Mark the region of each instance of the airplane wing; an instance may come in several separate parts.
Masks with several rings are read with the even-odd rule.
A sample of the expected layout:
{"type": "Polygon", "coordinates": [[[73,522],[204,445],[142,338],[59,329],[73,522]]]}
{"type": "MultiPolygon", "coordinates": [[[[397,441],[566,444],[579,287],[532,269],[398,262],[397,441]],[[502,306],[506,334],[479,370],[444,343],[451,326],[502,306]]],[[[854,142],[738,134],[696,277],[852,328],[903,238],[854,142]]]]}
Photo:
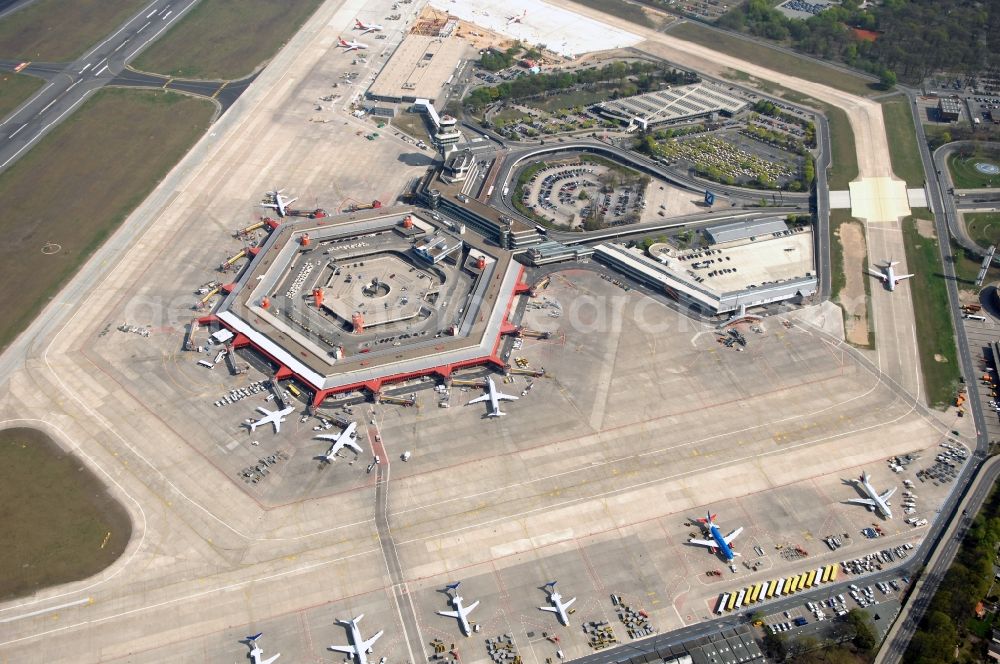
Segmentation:
{"type": "Polygon", "coordinates": [[[743,530],[743,527],[739,527],[724,537],[723,540],[728,546],[743,530]]]}
{"type": "Polygon", "coordinates": [[[360,650],[354,646],[349,645],[345,646],[340,646],[332,645],[327,647],[328,649],[335,652],[340,652],[346,654],[352,655],[356,655],[360,650]]]}
{"type": "Polygon", "coordinates": [[[460,614],[456,611],[437,611],[438,615],[451,618],[458,618],[460,614]]]}
{"type": "Polygon", "coordinates": [[[345,446],[350,448],[359,454],[363,454],[363,450],[359,444],[353,440],[349,440],[344,443],[345,446]]]}
{"type": "Polygon", "coordinates": [[[886,501],[895,493],[897,487],[893,487],[883,493],[879,496],[881,500],[886,501]]]}
{"type": "Polygon", "coordinates": [[[895,278],[896,282],[898,283],[898,282],[912,277],[916,275],[912,274],[906,274],[904,275],[896,275],[895,278]]]}
{"type": "Polygon", "coordinates": [[[505,394],[503,393],[497,392],[495,397],[499,400],[507,401],[518,400],[519,397],[505,394]]]}
{"type": "Polygon", "coordinates": [[[474,609],[479,605],[480,601],[477,600],[470,605],[462,608],[461,612],[463,616],[467,617],[472,611],[474,609]]]}
{"type": "Polygon", "coordinates": [[[562,604],[562,607],[565,609],[569,608],[576,600],[576,596],[567,601],[562,604]]]}
{"type": "Polygon", "coordinates": [[[870,268],[867,270],[870,275],[875,276],[879,278],[884,281],[885,281],[886,277],[886,275],[880,271],[873,270],[870,268]]]}
{"type": "Polygon", "coordinates": [[[541,607],[537,607],[541,610],[549,612],[557,613],[558,611],[559,610],[555,607],[549,606],[545,606],[541,607]]]}
{"type": "Polygon", "coordinates": [[[856,504],[860,504],[865,505],[869,507],[875,507],[875,501],[871,499],[863,498],[853,498],[848,500],[845,502],[856,504]]]}
{"type": "Polygon", "coordinates": [[[476,398],[469,401],[468,404],[473,404],[488,401],[489,399],[489,395],[487,394],[476,398]]]}
{"type": "Polygon", "coordinates": [[[688,542],[690,544],[707,547],[714,548],[718,547],[717,543],[713,540],[693,539],[689,539],[688,542]]]}
{"type": "Polygon", "coordinates": [[[360,643],[359,649],[366,652],[371,649],[374,644],[383,634],[385,630],[381,630],[365,641],[361,645],[360,643]]]}

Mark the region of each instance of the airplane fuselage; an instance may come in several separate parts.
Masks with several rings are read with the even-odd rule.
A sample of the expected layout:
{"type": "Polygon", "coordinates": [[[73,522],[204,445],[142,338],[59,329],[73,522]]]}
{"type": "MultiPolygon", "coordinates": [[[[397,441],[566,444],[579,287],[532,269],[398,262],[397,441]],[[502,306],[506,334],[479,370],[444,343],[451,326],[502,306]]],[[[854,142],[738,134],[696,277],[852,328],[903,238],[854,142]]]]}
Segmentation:
{"type": "Polygon", "coordinates": [[[563,604],[561,595],[557,592],[552,592],[549,599],[556,611],[557,617],[562,624],[567,626],[569,625],[569,621],[566,609],[568,605],[563,604]]]}
{"type": "Polygon", "coordinates": [[[463,598],[460,596],[455,596],[452,600],[452,604],[458,614],[457,619],[459,622],[461,632],[466,636],[471,636],[472,630],[463,606],[463,598]]]}
{"type": "Polygon", "coordinates": [[[735,554],[729,545],[725,542],[724,538],[719,529],[713,522],[709,528],[711,537],[716,544],[718,549],[723,555],[728,563],[734,561],[735,554]]]}
{"type": "Polygon", "coordinates": [[[888,519],[892,519],[892,515],[891,510],[886,501],[882,499],[879,493],[870,483],[866,477],[862,477],[862,486],[869,497],[874,503],[873,511],[878,511],[884,517],[888,519]]]}

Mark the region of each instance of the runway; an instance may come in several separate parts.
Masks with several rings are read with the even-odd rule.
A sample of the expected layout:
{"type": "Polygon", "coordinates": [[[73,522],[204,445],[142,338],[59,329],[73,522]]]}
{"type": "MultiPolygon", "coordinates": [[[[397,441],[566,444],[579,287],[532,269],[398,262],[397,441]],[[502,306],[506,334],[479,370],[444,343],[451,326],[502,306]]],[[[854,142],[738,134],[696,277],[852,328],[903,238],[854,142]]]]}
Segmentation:
{"type": "Polygon", "coordinates": [[[0,123],[0,173],[28,150],[54,126],[62,121],[94,92],[111,83],[137,54],[170,27],[199,0],[153,0],[110,35],[75,61],[59,68],[51,63],[41,63],[27,67],[25,73],[39,75],[49,81],[43,88],[0,123]]]}

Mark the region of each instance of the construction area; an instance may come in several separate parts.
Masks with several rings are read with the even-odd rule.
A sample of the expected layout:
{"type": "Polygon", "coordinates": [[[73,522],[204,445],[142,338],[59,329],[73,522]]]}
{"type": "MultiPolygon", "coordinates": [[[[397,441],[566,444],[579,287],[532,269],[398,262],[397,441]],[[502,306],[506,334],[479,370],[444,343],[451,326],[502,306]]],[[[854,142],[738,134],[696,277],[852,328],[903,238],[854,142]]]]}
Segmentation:
{"type": "Polygon", "coordinates": [[[622,28],[612,27],[598,21],[549,3],[529,0],[511,0],[499,6],[489,0],[468,0],[459,4],[446,0],[431,0],[429,4],[436,9],[447,13],[467,22],[531,46],[544,46],[546,50],[566,58],[573,59],[586,53],[632,46],[642,41],[639,35],[622,28]]]}

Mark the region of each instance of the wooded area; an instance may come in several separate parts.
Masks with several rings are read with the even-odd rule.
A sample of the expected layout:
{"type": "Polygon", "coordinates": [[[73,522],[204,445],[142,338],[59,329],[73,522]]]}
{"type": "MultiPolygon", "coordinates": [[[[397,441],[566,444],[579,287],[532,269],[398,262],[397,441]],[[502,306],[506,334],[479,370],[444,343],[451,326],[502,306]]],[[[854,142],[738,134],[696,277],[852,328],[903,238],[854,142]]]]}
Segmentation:
{"type": "Polygon", "coordinates": [[[610,99],[661,89],[666,84],[694,83],[700,79],[694,74],[642,61],[627,62],[616,61],[599,68],[588,68],[575,71],[565,71],[548,74],[525,74],[495,86],[484,86],[474,90],[462,100],[466,107],[475,110],[495,101],[511,99],[519,100],[550,92],[559,92],[575,88],[611,82],[616,82],[619,86],[608,94],[610,99]]]}
{"type": "Polygon", "coordinates": [[[896,75],[906,82],[918,82],[934,72],[946,72],[970,76],[987,71],[1000,73],[1000,3],[971,0],[888,0],[862,9],[859,0],[847,0],[805,20],[788,18],[768,0],[747,0],[720,18],[718,25],[778,42],[823,59],[839,61],[880,76],[887,88],[896,82],[896,75]],[[859,35],[854,28],[870,32],[859,35]]]}

